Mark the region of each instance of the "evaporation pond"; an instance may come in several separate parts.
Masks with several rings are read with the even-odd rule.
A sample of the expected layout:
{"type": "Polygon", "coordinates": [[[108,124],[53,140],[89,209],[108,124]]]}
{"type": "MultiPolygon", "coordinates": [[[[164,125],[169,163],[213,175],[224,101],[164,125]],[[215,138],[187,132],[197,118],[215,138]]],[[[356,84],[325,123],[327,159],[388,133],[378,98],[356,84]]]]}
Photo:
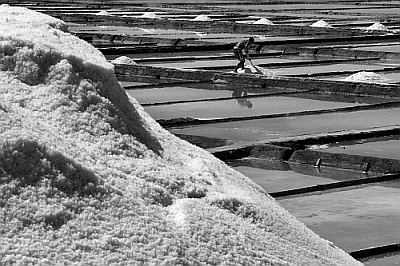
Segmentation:
{"type": "Polygon", "coordinates": [[[359,143],[350,143],[350,145],[343,144],[342,146],[339,142],[339,146],[330,147],[321,151],[333,153],[350,154],[354,155],[369,156],[387,158],[393,159],[400,160],[400,139],[391,139],[393,140],[376,141],[370,142],[372,141],[367,141],[359,143]]]}
{"type": "Polygon", "coordinates": [[[165,105],[149,106],[144,109],[155,119],[168,119],[182,117],[187,117],[207,119],[212,118],[235,117],[241,117],[274,114],[326,109],[337,108],[359,105],[359,103],[334,102],[309,99],[295,97],[275,96],[269,96],[271,97],[249,98],[241,98],[219,101],[197,102],[173,104],[165,105]]]}
{"type": "Polygon", "coordinates": [[[365,177],[362,173],[342,170],[332,168],[328,169],[323,168],[319,169],[308,166],[298,166],[282,162],[277,162],[259,159],[248,158],[229,161],[226,161],[227,164],[237,171],[248,177],[263,188],[268,193],[301,188],[322,184],[333,183],[340,181],[347,180],[357,179],[365,177]]]}
{"type": "MultiPolygon", "coordinates": [[[[210,99],[232,97],[233,92],[229,90],[215,89],[209,84],[202,86],[198,86],[198,88],[187,87],[185,86],[170,86],[158,87],[142,89],[126,90],[129,95],[137,99],[141,104],[183,101],[210,99]]],[[[252,93],[247,94],[251,95],[252,93]]]]}
{"type": "Polygon", "coordinates": [[[397,243],[400,238],[400,231],[398,228],[400,216],[400,189],[375,185],[377,186],[367,186],[367,187],[321,194],[298,197],[287,199],[278,200],[279,204],[285,208],[312,230],[319,235],[347,251],[352,251],[369,247],[383,245],[393,243],[397,243]]]}
{"type": "Polygon", "coordinates": [[[175,134],[182,134],[203,136],[215,138],[222,138],[230,140],[237,143],[242,143],[266,140],[270,140],[307,134],[323,134],[331,132],[336,132],[352,130],[359,130],[400,124],[400,115],[399,117],[400,108],[392,108],[390,109],[372,110],[343,113],[335,113],[315,115],[261,119],[232,122],[217,123],[187,127],[171,128],[170,131],[175,134]]]}

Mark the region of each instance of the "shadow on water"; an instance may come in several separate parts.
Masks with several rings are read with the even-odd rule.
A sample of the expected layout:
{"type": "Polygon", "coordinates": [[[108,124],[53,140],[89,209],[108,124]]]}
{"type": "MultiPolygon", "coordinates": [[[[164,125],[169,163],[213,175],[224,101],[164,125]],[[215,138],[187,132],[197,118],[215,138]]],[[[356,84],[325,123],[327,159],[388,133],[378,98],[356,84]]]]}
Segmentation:
{"type": "Polygon", "coordinates": [[[232,97],[234,97],[235,98],[239,106],[244,107],[242,108],[247,108],[251,109],[253,106],[253,105],[250,100],[249,100],[246,98],[245,97],[249,96],[248,95],[247,91],[243,90],[235,90],[234,92],[233,90],[232,97]]]}

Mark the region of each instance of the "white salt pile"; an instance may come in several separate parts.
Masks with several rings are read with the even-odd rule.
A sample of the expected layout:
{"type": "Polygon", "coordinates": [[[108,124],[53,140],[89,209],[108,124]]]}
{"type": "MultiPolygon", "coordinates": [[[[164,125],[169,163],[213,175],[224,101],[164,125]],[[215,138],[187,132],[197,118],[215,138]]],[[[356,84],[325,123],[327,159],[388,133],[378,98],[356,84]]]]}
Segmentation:
{"type": "Polygon", "coordinates": [[[108,12],[104,10],[101,11],[97,13],[96,14],[96,15],[103,16],[114,16],[108,12]]]}
{"type": "Polygon", "coordinates": [[[134,99],[130,100],[115,78],[112,64],[108,63],[102,54],[92,46],[63,30],[65,24],[48,16],[22,8],[0,7],[0,14],[0,218],[0,265],[200,265],[215,264],[240,265],[361,265],[345,252],[316,235],[282,208],[258,186],[208,153],[177,138],[159,126],[134,99]]]}
{"type": "Polygon", "coordinates": [[[190,20],[194,21],[213,21],[213,19],[206,15],[199,15],[194,18],[190,20]]]}
{"type": "Polygon", "coordinates": [[[365,28],[365,30],[370,31],[388,31],[388,28],[382,24],[378,22],[375,23],[370,26],[365,28]]]}
{"type": "Polygon", "coordinates": [[[273,25],[273,24],[269,19],[265,18],[261,18],[258,20],[253,22],[253,24],[257,24],[268,25],[273,25]]]}
{"type": "Polygon", "coordinates": [[[311,25],[309,26],[312,27],[320,27],[329,28],[333,28],[330,24],[323,20],[318,20],[318,21],[314,23],[311,25]]]}
{"type": "Polygon", "coordinates": [[[362,71],[351,75],[343,80],[343,81],[347,81],[362,82],[381,83],[387,81],[387,79],[381,75],[373,72],[368,72],[362,71]]]}
{"type": "Polygon", "coordinates": [[[145,12],[139,17],[143,18],[158,19],[160,19],[160,17],[154,12],[145,12]]]}
{"type": "Polygon", "coordinates": [[[132,58],[125,56],[121,56],[111,61],[112,64],[118,64],[133,65],[137,65],[137,64],[132,58]]]}

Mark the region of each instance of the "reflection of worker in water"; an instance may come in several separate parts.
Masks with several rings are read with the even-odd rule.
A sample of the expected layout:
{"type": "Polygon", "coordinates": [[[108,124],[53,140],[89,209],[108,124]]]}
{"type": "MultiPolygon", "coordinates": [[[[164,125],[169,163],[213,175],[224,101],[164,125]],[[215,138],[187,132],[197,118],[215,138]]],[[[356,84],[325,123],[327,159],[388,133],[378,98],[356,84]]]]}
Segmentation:
{"type": "Polygon", "coordinates": [[[249,49],[250,45],[254,44],[254,39],[255,38],[251,37],[247,40],[243,40],[239,42],[234,46],[233,51],[235,55],[239,62],[236,67],[235,66],[234,72],[237,73],[237,71],[240,67],[243,71],[244,67],[245,59],[251,60],[249,56],[249,49]],[[244,51],[245,54],[243,54],[243,49],[244,51]]]}
{"type": "Polygon", "coordinates": [[[247,96],[247,92],[243,90],[236,90],[232,92],[232,97],[236,98],[237,102],[241,107],[245,107],[250,109],[252,108],[252,104],[247,98],[243,98],[247,96]]]}

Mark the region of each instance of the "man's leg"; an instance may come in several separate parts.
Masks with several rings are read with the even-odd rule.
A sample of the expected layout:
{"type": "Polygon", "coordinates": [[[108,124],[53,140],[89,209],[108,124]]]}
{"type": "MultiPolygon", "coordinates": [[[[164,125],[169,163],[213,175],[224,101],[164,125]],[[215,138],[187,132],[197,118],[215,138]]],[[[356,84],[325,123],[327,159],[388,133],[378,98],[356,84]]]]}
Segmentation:
{"type": "Polygon", "coordinates": [[[237,73],[237,71],[239,68],[243,69],[244,67],[244,65],[245,61],[244,56],[241,50],[237,49],[234,49],[234,53],[236,57],[239,62],[236,67],[235,66],[234,72],[237,73]]]}

